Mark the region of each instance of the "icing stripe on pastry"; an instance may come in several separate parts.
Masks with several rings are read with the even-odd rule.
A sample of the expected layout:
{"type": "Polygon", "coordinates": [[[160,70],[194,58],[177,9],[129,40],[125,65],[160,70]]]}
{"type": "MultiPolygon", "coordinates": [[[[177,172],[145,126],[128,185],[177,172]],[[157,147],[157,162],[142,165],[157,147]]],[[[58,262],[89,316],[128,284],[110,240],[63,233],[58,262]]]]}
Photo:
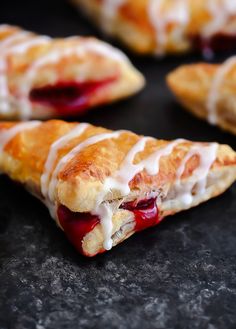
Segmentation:
{"type": "MultiPolygon", "coordinates": [[[[117,132],[107,133],[101,134],[89,137],[88,139],[82,142],[72,149],[70,152],[60,159],[52,173],[51,176],[48,188],[48,200],[45,201],[49,207],[51,215],[56,219],[57,217],[55,206],[55,196],[58,179],[58,175],[61,170],[65,164],[72,160],[75,155],[80,152],[85,148],[89,146],[104,140],[114,138],[118,138],[123,131],[115,131],[117,132]]],[[[105,213],[101,213],[100,220],[104,235],[106,237],[110,234],[110,227],[108,227],[109,223],[106,217],[105,213]]],[[[104,241],[105,246],[109,249],[107,245],[107,239],[105,238],[105,243],[104,241]]],[[[88,124],[84,124],[82,130],[86,129],[87,125],[88,124]]],[[[61,142],[63,145],[63,141],[61,138],[61,142]]],[[[59,145],[57,145],[57,149],[59,149],[59,145]]]]}
{"type": "MultiPolygon", "coordinates": [[[[7,78],[7,56],[17,54],[24,54],[32,48],[49,42],[50,38],[45,36],[39,37],[41,36],[35,36],[30,33],[25,31],[17,30],[9,35],[9,36],[0,41],[0,57],[1,55],[0,62],[0,113],[6,113],[10,110],[9,97],[8,83],[7,78]]],[[[0,29],[0,32],[3,32],[11,27],[3,25],[2,29],[0,29]]],[[[22,118],[24,118],[24,114],[22,113],[22,118]]],[[[23,112],[25,110],[19,109],[23,112]]]]}
{"type": "MultiPolygon", "coordinates": [[[[104,237],[103,247],[107,250],[111,249],[113,244],[112,237],[112,231],[113,227],[112,220],[114,205],[104,199],[110,191],[118,190],[123,197],[129,195],[130,191],[129,184],[137,174],[145,170],[150,175],[157,175],[159,171],[160,161],[162,157],[171,155],[175,147],[187,141],[179,139],[169,143],[165,146],[154,152],[145,159],[136,164],[134,162],[136,155],[144,150],[147,142],[153,139],[150,137],[142,137],[138,142],[133,145],[122,162],[118,171],[110,177],[106,178],[103,184],[103,190],[97,197],[95,209],[90,213],[99,217],[104,237]]],[[[179,200],[186,206],[192,203],[192,194],[194,188],[194,193],[204,193],[206,186],[208,173],[214,161],[215,161],[218,144],[214,144],[203,146],[194,145],[186,155],[177,170],[173,193],[175,194],[175,200],[179,200]],[[194,172],[192,178],[187,184],[180,182],[188,161],[195,155],[199,156],[199,166],[194,172]]],[[[65,165],[74,158],[74,156],[80,152],[85,148],[106,139],[114,138],[118,138],[123,131],[99,134],[88,138],[76,146],[60,159],[52,172],[52,168],[55,161],[58,150],[62,147],[72,138],[79,132],[76,131],[78,128],[80,135],[88,125],[81,124],[69,133],[62,137],[52,145],[45,166],[45,170],[41,179],[42,191],[45,197],[46,193],[51,205],[51,209],[55,209],[55,198],[58,179],[58,175],[65,165]]],[[[54,218],[57,216],[54,211],[54,218]]]]}
{"type": "MultiPolygon", "coordinates": [[[[58,175],[61,170],[65,164],[72,160],[75,155],[80,152],[85,148],[89,146],[99,142],[105,140],[105,139],[118,138],[123,131],[116,131],[116,132],[100,134],[98,135],[92,136],[82,142],[76,146],[68,153],[60,159],[55,168],[51,176],[48,189],[48,195],[50,202],[54,202],[55,191],[57,184],[58,179],[58,175]]],[[[84,124],[82,129],[86,129],[87,125],[88,124],[84,124]]]]}
{"type": "Polygon", "coordinates": [[[36,121],[23,122],[13,126],[12,128],[6,129],[6,131],[2,131],[0,134],[0,152],[2,152],[7,143],[11,141],[17,134],[26,130],[35,128],[41,124],[41,121],[36,121]]]}
{"type": "Polygon", "coordinates": [[[174,202],[177,206],[180,202],[180,204],[187,207],[192,203],[193,199],[193,194],[204,194],[206,189],[207,181],[207,177],[210,169],[215,160],[216,160],[218,145],[217,143],[213,143],[204,147],[202,146],[194,145],[185,156],[181,164],[177,170],[176,175],[176,180],[174,184],[173,189],[169,197],[174,199],[166,202],[165,200],[166,206],[168,202],[174,206],[174,202]],[[181,180],[183,174],[187,163],[194,155],[198,155],[200,163],[198,167],[194,171],[192,174],[192,179],[186,182],[182,181],[181,180]]]}
{"type": "Polygon", "coordinates": [[[207,2],[206,0],[207,10],[212,17],[212,19],[208,24],[203,27],[202,34],[203,37],[208,38],[222,30],[227,22],[230,16],[235,15],[236,13],[236,2],[231,0],[223,0],[219,1],[213,0],[208,0],[207,2]]]}
{"type": "MultiPolygon", "coordinates": [[[[107,229],[106,234],[104,237],[104,249],[109,250],[112,246],[112,242],[111,238],[112,232],[112,206],[108,203],[104,203],[104,196],[110,191],[115,190],[119,190],[122,196],[128,195],[130,192],[129,183],[136,175],[146,169],[149,175],[157,175],[159,171],[160,158],[170,155],[175,147],[186,141],[184,139],[179,139],[158,150],[150,155],[150,156],[137,164],[133,164],[136,155],[144,150],[147,141],[152,138],[143,137],[132,147],[121,165],[120,169],[116,172],[114,176],[107,178],[104,184],[104,189],[102,193],[98,198],[97,202],[97,206],[93,214],[97,215],[105,221],[107,229]]],[[[204,193],[206,186],[206,181],[208,173],[216,157],[216,152],[218,145],[215,143],[208,146],[193,146],[187,154],[177,171],[176,176],[176,186],[175,184],[176,199],[181,200],[185,205],[189,205],[192,201],[192,190],[194,186],[197,193],[204,193]],[[192,156],[197,155],[200,157],[200,163],[198,168],[194,172],[191,182],[182,185],[180,180],[185,168],[186,164],[192,156]]]]}
{"type": "Polygon", "coordinates": [[[116,61],[121,62],[128,61],[128,59],[123,53],[118,50],[113,49],[113,48],[106,44],[101,42],[99,43],[95,40],[85,41],[83,44],[69,46],[65,49],[52,50],[45,55],[36,60],[30,68],[25,72],[26,83],[21,85],[20,92],[22,96],[21,105],[21,118],[25,119],[29,118],[32,110],[31,107],[31,103],[28,96],[30,91],[32,87],[32,82],[34,78],[37,74],[41,67],[45,66],[49,64],[55,64],[59,62],[63,58],[71,56],[72,54],[78,57],[85,55],[87,51],[98,54],[103,56],[107,56],[116,61]]]}
{"type": "Polygon", "coordinates": [[[225,61],[218,69],[214,77],[208,96],[206,104],[206,107],[208,112],[208,116],[207,118],[209,123],[213,125],[217,124],[218,120],[217,111],[217,105],[219,90],[224,80],[224,78],[236,64],[236,56],[233,56],[225,61]]]}
{"type": "Polygon", "coordinates": [[[112,248],[112,238],[111,240],[112,232],[112,206],[108,203],[104,203],[104,198],[109,191],[116,190],[120,191],[121,195],[125,196],[129,194],[130,190],[129,183],[135,176],[137,174],[145,169],[151,175],[157,175],[159,170],[159,161],[162,156],[166,156],[172,153],[174,147],[183,142],[181,139],[177,140],[158,150],[152,154],[146,159],[137,164],[133,163],[135,158],[138,153],[144,150],[147,142],[153,139],[150,137],[143,137],[132,147],[126,156],[121,165],[119,170],[111,177],[107,178],[104,183],[104,187],[102,193],[98,196],[96,208],[93,213],[103,219],[104,225],[106,225],[106,230],[104,236],[104,247],[107,251],[112,248]]]}
{"type": "Polygon", "coordinates": [[[58,153],[58,151],[62,148],[70,141],[75,138],[80,136],[85,130],[88,126],[88,124],[84,123],[76,125],[71,131],[70,131],[57,140],[51,145],[44,167],[44,171],[41,177],[41,191],[44,197],[47,197],[48,189],[48,185],[51,173],[57,157],[58,153]]]}
{"type": "Polygon", "coordinates": [[[155,38],[157,47],[155,53],[158,55],[163,55],[165,52],[165,48],[168,38],[168,33],[167,28],[170,23],[177,23],[175,29],[175,34],[179,30],[183,29],[187,24],[189,20],[189,16],[188,5],[186,0],[175,0],[172,5],[172,6],[167,12],[163,12],[163,6],[165,1],[161,0],[149,0],[148,8],[147,9],[150,22],[153,27],[155,31],[155,38]]]}
{"type": "Polygon", "coordinates": [[[212,55],[214,50],[233,48],[235,34],[236,4],[235,0],[92,0],[88,1],[84,0],[71,0],[98,24],[104,31],[109,33],[120,39],[132,49],[142,54],[154,54],[159,55],[188,52],[192,50],[200,50],[208,57],[212,55]],[[225,44],[221,45],[221,40],[225,41],[225,44]],[[99,12],[99,20],[97,16],[99,12]]]}
{"type": "MultiPolygon", "coordinates": [[[[1,41],[0,42],[0,56],[1,54],[0,63],[0,111],[3,113],[7,113],[9,109],[10,105],[8,102],[8,85],[6,72],[7,70],[7,64],[5,56],[11,53],[11,47],[15,45],[29,37],[29,33],[24,31],[14,34],[10,34],[10,36],[1,41]]],[[[3,31],[8,27],[4,26],[3,31]]]]}
{"type": "Polygon", "coordinates": [[[14,142],[8,144],[0,159],[1,169],[13,179],[22,183],[34,194],[42,200],[40,187],[46,198],[46,206],[51,207],[47,202],[51,194],[50,202],[54,209],[53,216],[69,239],[80,252],[88,256],[92,256],[110,249],[134,233],[158,224],[164,217],[182,210],[187,209],[220,194],[235,181],[236,172],[235,161],[235,153],[230,147],[213,143],[195,143],[182,139],[171,141],[162,141],[149,137],[138,136],[128,131],[105,131],[87,124],[72,124],[61,121],[52,120],[45,123],[35,122],[16,124],[12,123],[2,124],[0,136],[0,142],[3,146],[15,136],[14,142]],[[35,131],[29,133],[24,133],[25,129],[33,128],[35,124],[35,131]],[[22,131],[21,136],[15,135],[22,131]]]}
{"type": "MultiPolygon", "coordinates": [[[[23,120],[38,116],[47,116],[47,111],[43,112],[45,107],[51,116],[57,109],[60,115],[60,99],[58,103],[51,101],[32,99],[30,91],[42,91],[42,87],[49,87],[49,94],[51,86],[52,93],[68,82],[67,86],[75,91],[77,85],[77,94],[67,101],[68,107],[63,114],[70,114],[77,110],[82,111],[80,101],[83,95],[81,89],[86,83],[92,88],[96,89],[103,88],[107,85],[116,82],[119,86],[119,78],[122,85],[122,79],[131,79],[136,76],[125,76],[126,69],[132,65],[126,55],[106,43],[93,38],[71,37],[63,39],[52,39],[46,36],[39,36],[33,33],[22,30],[19,28],[6,25],[0,25],[0,114],[7,117],[16,116],[23,120]],[[68,81],[64,81],[60,74],[61,70],[57,68],[57,64],[66,58],[73,58],[72,65],[74,65],[82,59],[86,58],[86,54],[94,54],[103,57],[108,61],[118,62],[109,64],[113,70],[112,76],[104,76],[100,81],[95,74],[95,79],[85,80],[87,69],[85,66],[85,77],[83,77],[83,70],[68,81]],[[12,84],[12,88],[10,89],[8,78],[10,67],[9,62],[14,60],[18,54],[20,54],[24,64],[21,69],[17,64],[12,66],[16,71],[17,77],[12,84]],[[48,84],[44,85],[34,86],[35,80],[40,81],[36,78],[47,65],[53,65],[53,70],[52,74],[47,73],[50,78],[48,84]],[[42,47],[33,54],[33,59],[28,53],[32,48],[41,46],[42,45],[48,45],[45,49],[42,47]],[[29,62],[25,61],[24,55],[30,58],[29,62]],[[55,80],[54,84],[51,82],[55,80]]],[[[86,95],[91,101],[92,106],[96,105],[95,92],[86,95]]],[[[103,102],[102,94],[98,92],[98,105],[103,102]]],[[[122,93],[116,97],[122,97],[122,93]]],[[[124,96],[127,91],[123,91],[124,96]]],[[[13,70],[12,74],[16,74],[13,70]]],[[[90,106],[89,101],[87,105],[90,106]]],[[[69,72],[70,66],[67,71],[69,72]]],[[[135,79],[134,84],[135,89],[135,79]]]]}

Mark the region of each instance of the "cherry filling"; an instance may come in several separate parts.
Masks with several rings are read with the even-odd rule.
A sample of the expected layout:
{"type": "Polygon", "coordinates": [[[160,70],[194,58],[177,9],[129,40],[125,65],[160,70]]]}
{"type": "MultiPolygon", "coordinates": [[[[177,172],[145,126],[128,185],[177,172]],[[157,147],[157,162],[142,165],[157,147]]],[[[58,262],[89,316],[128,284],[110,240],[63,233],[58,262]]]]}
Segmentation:
{"type": "Polygon", "coordinates": [[[56,109],[59,114],[71,114],[81,112],[85,110],[90,106],[90,102],[92,95],[96,92],[109,84],[113,83],[118,77],[111,77],[98,81],[76,82],[59,82],[53,85],[49,85],[39,88],[35,88],[31,90],[29,97],[32,102],[36,102],[46,106],[50,106],[56,109]]]}
{"type": "MultiPolygon", "coordinates": [[[[79,213],[70,211],[67,207],[60,205],[57,212],[59,221],[65,233],[68,238],[78,251],[84,254],[82,243],[83,239],[100,221],[99,217],[95,216],[90,213],[79,213]]],[[[158,213],[158,208],[156,204],[156,198],[151,198],[137,202],[135,201],[124,203],[119,208],[133,212],[135,220],[135,232],[140,231],[152,226],[157,225],[161,220],[158,213]]],[[[103,252],[104,250],[98,251],[103,252]]]]}
{"type": "Polygon", "coordinates": [[[64,230],[66,235],[70,241],[75,247],[76,249],[82,253],[83,253],[82,243],[84,236],[88,233],[93,230],[93,229],[99,222],[100,221],[98,217],[93,215],[89,213],[82,213],[74,212],[70,211],[67,207],[60,205],[57,211],[58,217],[60,224],[64,230]]]}
{"type": "Polygon", "coordinates": [[[162,220],[159,216],[158,208],[156,204],[156,198],[151,198],[149,199],[143,200],[138,202],[138,203],[134,201],[125,203],[120,206],[120,208],[128,210],[132,212],[133,212],[135,219],[135,231],[137,232],[156,225],[162,220]]]}
{"type": "Polygon", "coordinates": [[[197,49],[201,50],[203,54],[210,54],[215,52],[213,51],[228,51],[232,50],[236,48],[236,35],[234,35],[218,34],[208,39],[205,39],[199,36],[194,37],[192,38],[192,42],[194,46],[195,49],[197,49]]]}

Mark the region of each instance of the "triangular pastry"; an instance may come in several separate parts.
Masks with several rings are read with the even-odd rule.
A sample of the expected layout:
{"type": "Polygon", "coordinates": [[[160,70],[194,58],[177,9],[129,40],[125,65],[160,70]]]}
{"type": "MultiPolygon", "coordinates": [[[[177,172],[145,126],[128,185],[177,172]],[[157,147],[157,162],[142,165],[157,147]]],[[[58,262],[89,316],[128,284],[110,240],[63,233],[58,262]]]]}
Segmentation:
{"type": "Polygon", "coordinates": [[[57,120],[44,122],[36,121],[20,123],[5,122],[0,124],[0,170],[14,180],[23,184],[32,193],[43,201],[49,209],[52,216],[79,252],[87,256],[92,256],[110,249],[136,232],[158,224],[164,217],[192,207],[224,192],[236,179],[236,153],[228,146],[215,143],[200,143],[179,139],[172,141],[157,140],[151,137],[143,137],[126,130],[112,131],[85,123],[69,123],[57,120]]]}
{"type": "Polygon", "coordinates": [[[94,106],[114,101],[132,95],[141,89],[144,84],[144,77],[132,65],[128,59],[122,52],[103,42],[91,37],[73,37],[53,39],[47,36],[40,36],[13,26],[5,25],[0,25],[0,118],[6,119],[13,118],[27,119],[32,118],[49,118],[60,116],[79,114],[94,106]]]}
{"type": "Polygon", "coordinates": [[[183,53],[200,47],[207,56],[211,56],[211,48],[216,49],[226,48],[234,46],[236,33],[236,4],[234,0],[89,0],[72,0],[73,3],[101,27],[104,31],[113,36],[117,37],[133,50],[139,53],[162,55],[167,53],[183,53]]]}
{"type": "Polygon", "coordinates": [[[205,119],[212,125],[217,125],[223,129],[232,133],[236,134],[236,62],[236,55],[228,59],[222,64],[210,64],[202,63],[186,65],[181,66],[172,72],[167,77],[167,82],[170,88],[182,105],[188,110],[200,118],[205,119]]]}

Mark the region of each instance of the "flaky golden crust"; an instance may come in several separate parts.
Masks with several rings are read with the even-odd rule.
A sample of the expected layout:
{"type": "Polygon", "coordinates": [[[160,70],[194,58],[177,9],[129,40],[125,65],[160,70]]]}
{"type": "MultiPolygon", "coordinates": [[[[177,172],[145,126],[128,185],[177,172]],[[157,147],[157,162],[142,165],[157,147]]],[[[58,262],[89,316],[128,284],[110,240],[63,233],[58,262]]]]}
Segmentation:
{"type": "MultiPolygon", "coordinates": [[[[108,139],[99,142],[83,149],[73,157],[73,159],[63,167],[59,174],[59,180],[57,188],[57,192],[59,201],[73,211],[84,212],[91,211],[94,206],[94,200],[102,188],[105,178],[113,175],[119,168],[124,158],[130,149],[140,138],[139,136],[126,130],[118,138],[108,139]]],[[[16,136],[5,146],[4,154],[1,158],[1,162],[2,170],[8,173],[12,178],[25,184],[29,181],[35,185],[39,190],[40,186],[40,180],[51,144],[74,127],[76,123],[69,123],[57,120],[52,120],[41,124],[37,127],[20,133],[16,136]],[[13,167],[8,164],[12,162],[16,164],[13,167]]],[[[138,194],[144,191],[150,191],[154,189],[159,189],[174,182],[176,171],[185,154],[194,143],[186,141],[176,147],[173,151],[170,156],[161,158],[160,163],[160,167],[158,175],[150,176],[144,171],[136,175],[130,183],[131,190],[138,194]]],[[[74,147],[91,136],[111,131],[106,129],[90,125],[81,136],[72,140],[64,147],[59,151],[57,161],[74,147]]],[[[216,160],[212,169],[216,170],[222,167],[234,165],[236,160],[235,153],[227,146],[223,145],[218,148],[218,155],[216,160]]],[[[135,163],[139,162],[156,150],[170,142],[154,139],[147,142],[145,149],[135,157],[135,163]]],[[[198,165],[198,157],[194,156],[187,163],[184,173],[183,178],[188,178],[198,165]]],[[[111,195],[107,196],[110,201],[123,196],[114,191],[111,195]]],[[[11,125],[11,123],[0,123],[0,131],[11,125]]]]}
{"type": "Polygon", "coordinates": [[[217,35],[236,35],[236,13],[234,9],[231,13],[232,8],[228,8],[224,0],[216,0],[214,5],[218,5],[217,14],[219,17],[224,11],[229,12],[225,17],[221,26],[214,33],[210,25],[214,19],[210,9],[212,7],[209,0],[182,0],[178,1],[166,0],[160,2],[148,0],[127,0],[114,2],[112,10],[111,1],[101,0],[72,0],[72,2],[82,10],[90,17],[104,30],[108,33],[117,37],[133,50],[142,54],[181,53],[189,51],[197,46],[195,43],[198,38],[208,39],[217,35]],[[156,25],[159,25],[159,32],[156,30],[151,13],[158,10],[159,4],[161,7],[161,12],[156,14],[156,25]],[[163,39],[163,27],[165,35],[164,45],[158,38],[162,33],[161,39],[163,39]]]}
{"type": "MultiPolygon", "coordinates": [[[[198,117],[205,120],[209,120],[209,110],[208,101],[210,92],[213,86],[213,82],[219,69],[221,69],[223,64],[219,65],[214,64],[198,63],[200,64],[185,65],[178,68],[172,72],[167,76],[167,82],[171,90],[182,105],[189,111],[198,117]]],[[[234,134],[236,134],[236,99],[235,95],[236,77],[236,62],[222,78],[218,87],[215,91],[216,97],[215,103],[214,105],[217,118],[216,124],[221,128],[234,134]]]]}
{"type": "MultiPolygon", "coordinates": [[[[205,193],[193,194],[193,201],[187,205],[179,199],[173,197],[177,171],[186,155],[193,146],[206,146],[206,143],[196,143],[182,140],[168,156],[163,156],[160,160],[159,172],[155,175],[150,175],[144,170],[134,176],[130,183],[130,193],[126,196],[118,190],[113,189],[105,196],[104,200],[118,205],[112,217],[113,226],[112,231],[113,242],[114,246],[135,233],[135,222],[133,213],[118,206],[124,201],[135,200],[156,193],[160,218],[191,207],[218,195],[227,189],[236,180],[236,154],[228,145],[217,145],[217,154],[208,174],[205,193]]],[[[63,205],[74,212],[93,212],[98,195],[103,191],[105,179],[114,175],[120,167],[130,149],[142,138],[130,131],[124,131],[116,138],[109,138],[84,148],[62,167],[58,175],[58,180],[56,188],[56,204],[63,205]]],[[[0,170],[15,180],[25,185],[30,191],[41,199],[43,199],[41,192],[41,178],[51,145],[59,138],[73,129],[77,124],[56,120],[41,123],[36,127],[20,132],[5,145],[0,156],[0,170]]],[[[104,239],[102,227],[100,223],[84,237],[82,243],[83,253],[90,257],[100,252],[104,251],[103,245],[104,239]]],[[[73,148],[89,138],[89,137],[110,132],[106,129],[89,125],[80,136],[72,139],[63,147],[59,150],[54,169],[59,160],[73,148]]],[[[139,163],[154,152],[171,143],[161,140],[150,139],[146,143],[144,150],[137,153],[134,159],[135,164],[139,163]]],[[[192,155],[186,163],[181,178],[181,182],[187,182],[192,179],[192,174],[199,165],[200,158],[197,153],[192,155]]],[[[17,125],[17,123],[5,122],[0,124],[0,134],[5,131],[17,125]]]]}
{"type": "MultiPolygon", "coordinates": [[[[86,108],[90,108],[97,105],[111,102],[126,97],[135,93],[143,87],[144,83],[144,78],[132,65],[123,53],[103,42],[91,37],[73,37],[61,39],[52,39],[45,36],[41,36],[28,32],[16,27],[5,25],[0,25],[0,48],[3,47],[0,56],[1,65],[4,66],[4,74],[7,82],[5,88],[7,88],[7,94],[5,97],[9,105],[7,110],[4,110],[2,98],[0,104],[0,118],[47,118],[68,114],[58,110],[56,105],[51,105],[46,102],[38,102],[30,99],[30,91],[48,86],[55,86],[58,84],[75,83],[98,82],[111,81],[110,83],[106,83],[92,93],[90,93],[86,104],[86,108]],[[26,108],[29,108],[25,114],[26,108]]],[[[80,113],[78,109],[71,113],[80,113]]]]}

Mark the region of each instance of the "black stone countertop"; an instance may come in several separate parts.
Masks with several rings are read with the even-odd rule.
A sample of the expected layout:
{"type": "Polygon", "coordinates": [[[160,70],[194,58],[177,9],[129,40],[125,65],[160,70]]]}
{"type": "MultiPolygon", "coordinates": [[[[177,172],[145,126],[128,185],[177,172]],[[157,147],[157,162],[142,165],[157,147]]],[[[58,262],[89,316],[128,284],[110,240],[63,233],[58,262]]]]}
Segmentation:
{"type": "MultiPolygon", "coordinates": [[[[53,222],[44,206],[21,188],[4,177],[0,177],[0,329],[20,329],[127,328],[177,328],[181,329],[190,328],[225,329],[236,328],[236,185],[223,195],[205,204],[167,219],[158,226],[136,235],[111,251],[92,259],[87,259],[77,254],[73,248],[53,222]]],[[[131,129],[138,133],[169,139],[180,137],[196,140],[214,140],[236,146],[236,138],[194,118],[185,112],[175,103],[164,82],[164,78],[167,72],[182,63],[202,60],[200,55],[156,60],[149,58],[140,58],[129,54],[133,62],[147,77],[147,87],[142,93],[128,100],[96,110],[80,119],[115,129],[131,129]]],[[[53,36],[64,36],[76,34],[100,34],[66,2],[61,0],[19,1],[5,0],[0,3],[0,21],[20,25],[26,28],[53,36]]],[[[217,61],[221,60],[227,55],[222,55],[217,61]]]]}

